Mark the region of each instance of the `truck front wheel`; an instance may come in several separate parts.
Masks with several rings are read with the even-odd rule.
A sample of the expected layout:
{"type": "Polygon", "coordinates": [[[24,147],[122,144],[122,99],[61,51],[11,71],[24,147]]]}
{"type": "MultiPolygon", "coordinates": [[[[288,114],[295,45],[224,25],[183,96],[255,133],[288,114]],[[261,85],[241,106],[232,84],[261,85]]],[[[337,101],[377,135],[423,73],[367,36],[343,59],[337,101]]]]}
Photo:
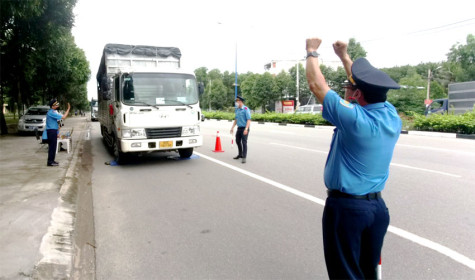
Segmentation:
{"type": "Polygon", "coordinates": [[[181,159],[182,158],[190,158],[193,153],[193,148],[190,148],[186,149],[179,149],[178,151],[181,159]]]}
{"type": "Polygon", "coordinates": [[[121,152],[120,146],[119,139],[114,139],[113,142],[113,152],[114,160],[120,165],[126,163],[126,157],[127,155],[125,153],[121,152]]]}

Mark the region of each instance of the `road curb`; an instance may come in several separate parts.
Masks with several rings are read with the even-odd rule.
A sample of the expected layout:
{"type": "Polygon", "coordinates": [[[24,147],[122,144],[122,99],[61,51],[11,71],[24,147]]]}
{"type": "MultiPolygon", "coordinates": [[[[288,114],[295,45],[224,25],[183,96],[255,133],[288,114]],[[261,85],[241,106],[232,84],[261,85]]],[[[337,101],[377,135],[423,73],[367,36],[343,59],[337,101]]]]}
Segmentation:
{"type": "Polygon", "coordinates": [[[78,166],[78,162],[80,158],[79,153],[83,145],[84,139],[84,130],[82,130],[73,148],[71,161],[65,175],[64,183],[60,187],[58,202],[57,206],[53,211],[47,233],[43,237],[40,246],[40,251],[41,259],[35,266],[33,273],[33,279],[69,279],[71,275],[73,258],[75,252],[73,239],[75,224],[75,218],[77,210],[77,178],[75,178],[75,173],[78,166]]]}

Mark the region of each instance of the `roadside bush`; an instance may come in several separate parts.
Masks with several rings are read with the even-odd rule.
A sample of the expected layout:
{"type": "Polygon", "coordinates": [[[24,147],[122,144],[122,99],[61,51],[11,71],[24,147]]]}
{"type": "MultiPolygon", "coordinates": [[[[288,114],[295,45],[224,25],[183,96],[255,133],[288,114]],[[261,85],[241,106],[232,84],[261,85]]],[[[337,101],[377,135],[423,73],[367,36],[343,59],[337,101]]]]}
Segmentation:
{"type": "MultiPolygon", "coordinates": [[[[252,116],[252,120],[258,122],[265,122],[284,123],[314,125],[332,125],[324,119],[321,115],[301,114],[293,114],[271,113],[260,114],[255,112],[252,116]]],[[[221,112],[217,111],[210,112],[207,111],[202,113],[209,119],[230,120],[234,120],[234,113],[221,112]]]]}
{"type": "Polygon", "coordinates": [[[451,114],[447,115],[434,114],[429,116],[427,116],[416,114],[414,117],[414,128],[419,130],[428,131],[447,132],[463,134],[475,134],[475,112],[468,112],[462,115],[455,115],[451,114]]]}
{"type": "MultiPolygon", "coordinates": [[[[403,121],[403,129],[414,129],[423,131],[446,132],[464,134],[475,134],[475,112],[468,112],[462,115],[443,115],[437,114],[426,116],[412,112],[409,112],[400,116],[403,121]]],[[[271,112],[263,114],[252,114],[252,120],[258,122],[267,122],[311,125],[327,125],[331,126],[332,124],[325,120],[323,118],[320,114],[315,115],[307,114],[292,114],[270,113],[271,112]]],[[[217,111],[209,112],[205,111],[204,114],[208,119],[229,120],[234,120],[234,113],[217,111]]]]}
{"type": "Polygon", "coordinates": [[[204,111],[203,113],[205,116],[205,118],[209,119],[228,120],[233,120],[234,118],[234,113],[225,112],[219,111],[204,111]]]}

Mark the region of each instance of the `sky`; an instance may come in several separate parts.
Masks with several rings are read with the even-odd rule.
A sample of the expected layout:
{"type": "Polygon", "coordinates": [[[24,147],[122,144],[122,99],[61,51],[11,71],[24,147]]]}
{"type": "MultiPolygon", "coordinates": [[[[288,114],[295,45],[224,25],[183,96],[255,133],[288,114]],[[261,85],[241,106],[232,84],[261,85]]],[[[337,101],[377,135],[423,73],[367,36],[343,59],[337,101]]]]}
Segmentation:
{"type": "Polygon", "coordinates": [[[182,66],[191,71],[201,67],[234,73],[237,64],[237,73],[263,73],[265,64],[273,60],[296,60],[305,58],[305,38],[318,37],[323,40],[319,51],[322,62],[338,60],[331,46],[337,40],[348,41],[353,37],[366,50],[368,59],[376,68],[408,65],[416,65],[422,62],[438,62],[446,60],[446,55],[455,43],[466,44],[467,34],[475,34],[475,1],[469,0],[434,1],[420,0],[361,0],[357,1],[277,0],[172,0],[78,0],[75,9],[75,25],[72,31],[77,46],[84,50],[91,69],[91,78],[88,84],[88,98],[97,97],[95,78],[104,46],[108,43],[178,47],[182,53],[182,66]]]}

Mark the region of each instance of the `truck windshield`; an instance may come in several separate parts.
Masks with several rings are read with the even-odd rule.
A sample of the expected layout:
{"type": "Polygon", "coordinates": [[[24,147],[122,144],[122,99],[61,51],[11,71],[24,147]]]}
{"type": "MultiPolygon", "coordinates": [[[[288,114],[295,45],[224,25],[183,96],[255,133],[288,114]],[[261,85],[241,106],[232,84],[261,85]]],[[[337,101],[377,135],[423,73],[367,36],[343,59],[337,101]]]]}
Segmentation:
{"type": "Polygon", "coordinates": [[[122,96],[124,104],[140,106],[149,105],[154,106],[158,105],[171,106],[177,106],[195,104],[198,102],[198,98],[197,85],[194,76],[186,74],[152,73],[135,73],[131,74],[125,74],[123,79],[122,86],[123,92],[122,96]]]}

